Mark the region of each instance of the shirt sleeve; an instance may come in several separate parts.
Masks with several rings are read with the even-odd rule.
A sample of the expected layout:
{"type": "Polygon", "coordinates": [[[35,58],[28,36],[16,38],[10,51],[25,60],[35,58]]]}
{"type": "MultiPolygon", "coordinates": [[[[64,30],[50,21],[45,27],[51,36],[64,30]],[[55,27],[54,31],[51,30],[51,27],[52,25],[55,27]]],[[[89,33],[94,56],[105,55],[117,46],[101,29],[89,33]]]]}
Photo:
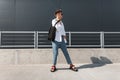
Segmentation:
{"type": "Polygon", "coordinates": [[[63,26],[62,31],[62,35],[66,36],[64,25],[62,22],[63,26]]]}
{"type": "Polygon", "coordinates": [[[54,26],[56,22],[53,18],[52,22],[52,26],[54,26]]]}

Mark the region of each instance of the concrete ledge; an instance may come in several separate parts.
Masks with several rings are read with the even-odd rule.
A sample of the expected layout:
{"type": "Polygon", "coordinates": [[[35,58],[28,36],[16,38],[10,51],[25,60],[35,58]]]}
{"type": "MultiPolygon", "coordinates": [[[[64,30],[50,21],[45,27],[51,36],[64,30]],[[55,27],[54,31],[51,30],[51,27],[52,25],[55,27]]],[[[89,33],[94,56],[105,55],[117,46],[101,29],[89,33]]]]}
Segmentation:
{"type": "MultiPolygon", "coordinates": [[[[44,48],[42,49],[0,49],[0,65],[5,65],[10,64],[14,65],[15,64],[21,64],[19,65],[26,64],[52,64],[52,49],[50,48],[46,49],[48,48],[44,48]]],[[[110,48],[106,49],[94,48],[68,48],[68,51],[73,62],[74,63],[78,64],[79,63],[120,63],[120,49],[118,48],[110,48]]],[[[58,63],[66,63],[66,61],[61,50],[59,52],[58,59],[58,63]]]]}

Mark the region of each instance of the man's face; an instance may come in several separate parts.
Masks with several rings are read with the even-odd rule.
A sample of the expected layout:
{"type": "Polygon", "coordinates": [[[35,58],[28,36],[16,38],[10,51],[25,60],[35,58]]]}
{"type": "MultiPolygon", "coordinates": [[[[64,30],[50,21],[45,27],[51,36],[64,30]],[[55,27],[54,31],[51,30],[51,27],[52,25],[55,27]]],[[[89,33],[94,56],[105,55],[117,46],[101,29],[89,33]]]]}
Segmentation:
{"type": "Polygon", "coordinates": [[[63,17],[63,14],[61,12],[56,14],[56,19],[57,17],[60,21],[63,17]]]}

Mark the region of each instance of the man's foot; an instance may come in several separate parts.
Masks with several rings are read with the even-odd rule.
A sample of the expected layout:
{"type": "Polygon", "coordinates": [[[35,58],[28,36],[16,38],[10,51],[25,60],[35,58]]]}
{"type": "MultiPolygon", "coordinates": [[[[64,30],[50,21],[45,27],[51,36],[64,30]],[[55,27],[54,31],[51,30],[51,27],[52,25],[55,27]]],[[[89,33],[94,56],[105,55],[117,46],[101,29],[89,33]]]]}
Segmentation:
{"type": "Polygon", "coordinates": [[[70,65],[70,68],[68,69],[70,69],[77,72],[79,70],[74,66],[76,65],[70,65]]]}
{"type": "Polygon", "coordinates": [[[50,71],[53,72],[57,71],[56,70],[56,66],[52,66],[50,71]]]}

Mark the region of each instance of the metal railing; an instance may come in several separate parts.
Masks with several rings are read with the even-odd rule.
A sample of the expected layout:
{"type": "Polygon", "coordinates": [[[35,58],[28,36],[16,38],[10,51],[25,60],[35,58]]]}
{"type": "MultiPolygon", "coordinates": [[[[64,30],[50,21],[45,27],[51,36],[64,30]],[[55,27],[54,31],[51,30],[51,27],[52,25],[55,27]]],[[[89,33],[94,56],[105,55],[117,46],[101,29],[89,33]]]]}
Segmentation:
{"type": "MultiPolygon", "coordinates": [[[[48,32],[46,31],[0,31],[0,47],[3,48],[10,48],[8,47],[17,48],[15,47],[20,48],[18,47],[26,48],[24,47],[29,48],[34,48],[47,47],[51,47],[51,42],[47,40],[48,32]]],[[[67,42],[67,47],[96,47],[100,48],[109,47],[120,47],[120,32],[66,32],[67,38],[68,44],[67,42]]]]}

